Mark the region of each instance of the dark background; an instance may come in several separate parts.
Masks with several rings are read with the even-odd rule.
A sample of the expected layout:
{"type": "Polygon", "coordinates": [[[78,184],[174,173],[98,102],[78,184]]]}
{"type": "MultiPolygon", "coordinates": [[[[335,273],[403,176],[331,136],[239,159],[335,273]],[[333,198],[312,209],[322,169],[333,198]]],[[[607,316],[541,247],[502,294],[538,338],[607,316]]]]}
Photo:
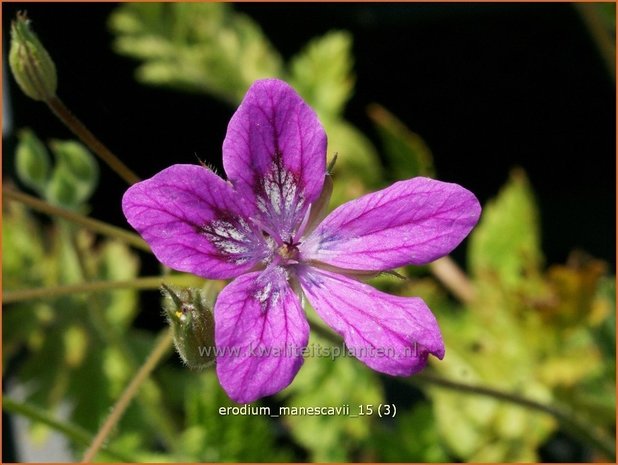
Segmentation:
{"type": "MultiPolygon", "coordinates": [[[[511,168],[519,165],[528,173],[540,205],[544,249],[548,263],[563,262],[575,247],[608,261],[615,269],[615,139],[615,85],[579,15],[571,4],[241,4],[236,7],[253,17],[286,60],[301,49],[307,41],[332,29],[346,29],[353,34],[357,87],[345,115],[377,144],[378,140],[364,109],[373,101],[383,105],[424,138],[433,152],[440,179],[460,183],[475,193],[483,204],[500,190],[511,168]]],[[[174,163],[196,163],[197,157],[221,168],[221,146],[233,108],[210,97],[138,85],[132,76],[137,62],[113,53],[106,20],[114,4],[3,4],[3,41],[7,50],[9,25],[17,10],[27,10],[37,32],[55,60],[59,78],[58,95],[93,131],[141,177],[148,177],[174,163]]],[[[14,130],[27,126],[34,128],[42,139],[73,137],[42,104],[26,98],[8,77],[9,92],[3,96],[11,104],[13,132],[4,136],[3,176],[13,177],[14,130]]],[[[120,208],[120,199],[127,185],[103,165],[100,185],[91,202],[91,216],[128,228],[120,208]]],[[[138,325],[153,327],[164,324],[149,312],[138,319],[138,325]]],[[[545,459],[578,460],[575,450],[562,457],[559,451],[548,451],[545,459]]],[[[156,270],[154,258],[143,255],[145,269],[156,270]]]]}
{"type": "MultiPolygon", "coordinates": [[[[241,4],[236,6],[256,20],[284,58],[289,58],[310,39],[334,28],[349,30],[353,35],[357,88],[345,115],[377,143],[376,135],[364,111],[371,101],[384,105],[426,140],[433,152],[440,178],[462,184],[477,194],[482,203],[496,194],[513,166],[522,166],[528,174],[540,202],[544,252],[548,263],[563,262],[574,247],[615,263],[615,85],[578,14],[571,4],[241,4]]],[[[10,22],[17,10],[27,9],[35,29],[52,54],[59,72],[59,95],[88,126],[141,177],[148,177],[165,167],[178,162],[195,163],[196,155],[220,167],[222,143],[227,123],[234,109],[208,96],[186,94],[136,84],[132,74],[137,62],[113,53],[106,20],[114,4],[3,4],[3,33],[6,45],[10,22]]],[[[9,78],[14,127],[33,126],[43,138],[70,138],[70,134],[43,105],[26,98],[9,78]]],[[[101,184],[91,203],[93,216],[125,226],[119,202],[126,185],[105,167],[101,184]]],[[[12,175],[12,136],[5,140],[4,174],[12,175]]]]}

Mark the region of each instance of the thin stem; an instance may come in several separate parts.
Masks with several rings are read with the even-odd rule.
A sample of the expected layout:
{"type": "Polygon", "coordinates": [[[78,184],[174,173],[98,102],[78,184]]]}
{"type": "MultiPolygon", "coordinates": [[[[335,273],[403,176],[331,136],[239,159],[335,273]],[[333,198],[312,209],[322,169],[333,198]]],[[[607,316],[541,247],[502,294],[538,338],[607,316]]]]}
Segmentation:
{"type": "MultiPolygon", "coordinates": [[[[113,347],[122,355],[130,371],[134,372],[138,370],[139,364],[132,347],[128,343],[121,332],[104,317],[101,301],[94,293],[87,293],[87,312],[94,328],[102,339],[108,346],[113,347]]],[[[159,398],[160,394],[159,388],[152,380],[148,380],[144,383],[148,386],[137,400],[140,406],[144,411],[149,421],[149,425],[153,431],[169,449],[175,444],[175,429],[171,423],[171,417],[166,411],[165,406],[152,397],[155,392],[159,398]]],[[[77,256],[83,280],[87,282],[96,278],[87,267],[87,260],[88,250],[79,246],[74,229],[70,224],[64,223],[65,229],[71,237],[71,244],[77,256]]]]}
{"type": "Polygon", "coordinates": [[[110,414],[91,443],[88,449],[83,456],[82,463],[87,463],[92,462],[107,438],[122,416],[141,386],[156,366],[172,347],[172,335],[170,330],[166,329],[158,339],[152,351],[148,357],[135,375],[114,406],[110,414]]]}
{"type": "Polygon", "coordinates": [[[615,442],[600,431],[595,425],[583,420],[560,407],[546,404],[512,393],[501,391],[490,387],[472,385],[450,380],[425,372],[403,380],[406,384],[415,385],[429,385],[452,390],[464,394],[484,396],[548,414],[555,418],[575,440],[583,440],[604,454],[613,461],[616,455],[615,442]]]}
{"type": "Polygon", "coordinates": [[[133,184],[140,181],[140,178],[134,173],[95,136],[66,106],[56,95],[46,102],[52,111],[74,134],[96,154],[114,171],[129,184],[133,184]]]}
{"type": "MultiPolygon", "coordinates": [[[[488,387],[473,385],[447,379],[427,372],[423,372],[408,378],[400,378],[405,383],[417,387],[421,385],[430,385],[454,391],[466,395],[475,395],[489,397],[499,401],[507,402],[516,405],[548,414],[555,418],[572,437],[577,440],[584,440],[589,444],[606,455],[610,460],[615,460],[615,443],[605,435],[598,431],[595,425],[590,424],[560,407],[549,405],[515,394],[488,387]]],[[[312,323],[311,330],[333,343],[341,345],[341,339],[329,330],[312,323]]]]}
{"type": "Polygon", "coordinates": [[[429,264],[429,269],[440,282],[455,296],[462,302],[467,303],[474,299],[475,292],[472,284],[464,272],[449,256],[445,256],[429,264]]]}
{"type": "MultiPolygon", "coordinates": [[[[27,402],[19,402],[5,396],[2,401],[3,410],[7,412],[23,415],[33,421],[42,423],[55,430],[63,434],[78,444],[86,446],[92,442],[92,435],[87,431],[81,427],[67,421],[62,421],[56,418],[46,411],[38,407],[27,402]]],[[[129,463],[135,463],[135,459],[121,452],[110,446],[106,446],[104,450],[113,459],[129,463]]]]}
{"type": "Polygon", "coordinates": [[[17,201],[24,204],[37,211],[75,223],[100,234],[118,239],[136,248],[149,252],[151,251],[148,245],[137,235],[129,232],[125,230],[108,224],[62,208],[54,206],[37,198],[9,188],[3,187],[2,190],[3,196],[10,200],[17,201]]]}
{"type": "MultiPolygon", "coordinates": [[[[145,251],[152,252],[147,244],[138,236],[124,230],[64,209],[56,207],[38,199],[14,190],[3,188],[3,193],[6,198],[20,202],[38,211],[73,222],[96,232],[119,239],[145,251]]],[[[125,287],[124,283],[117,283],[112,284],[94,283],[81,283],[73,285],[61,286],[55,288],[17,291],[12,296],[10,292],[5,292],[3,303],[31,298],[62,295],[70,293],[83,291],[87,292],[92,291],[96,292],[111,289],[125,287]]],[[[164,415],[155,411],[154,415],[161,421],[156,421],[167,442],[173,443],[173,433],[174,429],[168,426],[164,415]]],[[[137,369],[138,365],[127,345],[120,338],[114,337],[121,354],[125,354],[129,365],[137,369]]],[[[151,282],[137,280],[137,282],[129,283],[148,288],[157,287],[160,283],[160,278],[153,277],[151,282]]],[[[146,391],[142,404],[148,404],[147,408],[153,407],[156,411],[156,400],[150,391],[146,391]]],[[[148,384],[158,391],[158,387],[152,383],[148,384]]],[[[173,282],[176,277],[171,278],[173,282]]]]}
{"type": "Polygon", "coordinates": [[[166,276],[158,276],[142,277],[129,280],[84,282],[76,284],[51,287],[27,289],[3,292],[2,303],[6,304],[42,298],[49,299],[72,294],[85,293],[101,292],[118,289],[132,289],[141,290],[158,289],[163,281],[180,286],[187,284],[187,276],[181,275],[170,275],[166,276]]]}

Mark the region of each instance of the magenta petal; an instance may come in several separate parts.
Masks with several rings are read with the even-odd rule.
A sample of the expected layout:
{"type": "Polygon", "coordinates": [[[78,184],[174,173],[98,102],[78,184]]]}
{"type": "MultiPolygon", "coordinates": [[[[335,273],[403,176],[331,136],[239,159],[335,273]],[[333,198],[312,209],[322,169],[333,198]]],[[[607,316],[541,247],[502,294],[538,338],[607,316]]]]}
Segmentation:
{"type": "Polygon", "coordinates": [[[230,185],[206,168],[195,165],[174,165],[162,171],[151,178],[134,185],[127,190],[122,201],[122,207],[127,220],[142,236],[150,246],[158,260],[174,269],[213,279],[224,279],[237,276],[250,269],[266,255],[267,247],[261,234],[257,235],[252,230],[249,219],[255,209],[237,194],[230,185]]]}
{"type": "Polygon", "coordinates": [[[218,353],[216,369],[221,385],[232,399],[240,403],[247,403],[275,393],[289,385],[303,363],[303,350],[308,343],[309,327],[297,296],[288,284],[288,273],[283,267],[270,267],[261,273],[255,272],[241,276],[225,287],[218,297],[215,307],[215,340],[218,353]]]}
{"type": "Polygon", "coordinates": [[[304,292],[308,300],[323,320],[344,338],[345,343],[351,353],[374,370],[393,375],[408,376],[425,368],[429,352],[442,360],[444,353],[444,347],[440,331],[435,318],[421,298],[392,296],[379,291],[368,285],[339,274],[307,267],[299,271],[299,278],[304,292]]]}
{"type": "Polygon", "coordinates": [[[410,264],[421,265],[432,261],[451,252],[468,234],[477,222],[481,211],[479,202],[471,192],[456,184],[447,183],[421,177],[399,182],[387,188],[341,205],[331,213],[299,248],[304,260],[314,260],[346,269],[383,271],[410,264]]]}
{"type": "Polygon", "coordinates": [[[292,238],[309,205],[317,199],[321,191],[326,171],[326,135],[314,112],[288,84],[275,78],[257,81],[251,86],[238,109],[230,121],[223,147],[223,163],[227,174],[237,190],[249,199],[253,199],[260,211],[266,227],[280,235],[282,240],[286,241],[292,238]]]}

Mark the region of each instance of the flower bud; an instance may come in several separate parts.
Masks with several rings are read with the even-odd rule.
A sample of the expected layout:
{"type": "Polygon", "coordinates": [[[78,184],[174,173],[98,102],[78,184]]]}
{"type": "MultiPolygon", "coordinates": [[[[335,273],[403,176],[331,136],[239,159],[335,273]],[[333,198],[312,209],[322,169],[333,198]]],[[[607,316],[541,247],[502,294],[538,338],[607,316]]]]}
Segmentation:
{"type": "Polygon", "coordinates": [[[16,20],[12,21],[11,32],[11,45],[9,55],[9,63],[15,79],[23,92],[34,100],[47,101],[55,96],[57,85],[56,69],[53,61],[30,27],[30,21],[24,13],[18,13],[16,20]]]}
{"type": "Polygon", "coordinates": [[[175,345],[178,352],[184,363],[191,368],[203,369],[213,365],[216,354],[214,342],[214,319],[211,307],[206,303],[206,298],[200,289],[192,288],[172,288],[162,283],[162,291],[164,295],[163,305],[168,322],[171,326],[175,345]]]}
{"type": "Polygon", "coordinates": [[[79,142],[68,140],[69,141],[52,140],[49,145],[57,159],[46,193],[47,200],[70,209],[75,209],[88,200],[97,186],[99,177],[98,166],[92,154],[79,142]],[[61,197],[54,195],[62,193],[61,197]]]}

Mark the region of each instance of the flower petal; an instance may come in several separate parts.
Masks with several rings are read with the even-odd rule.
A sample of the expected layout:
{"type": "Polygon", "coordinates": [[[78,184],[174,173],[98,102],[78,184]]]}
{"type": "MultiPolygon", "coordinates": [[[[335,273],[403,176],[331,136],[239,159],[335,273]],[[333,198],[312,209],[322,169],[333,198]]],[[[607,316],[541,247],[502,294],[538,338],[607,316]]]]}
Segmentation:
{"type": "Polygon", "coordinates": [[[151,247],[158,260],[176,270],[188,272],[210,279],[225,279],[237,276],[250,269],[267,255],[267,246],[261,234],[255,234],[249,220],[254,213],[254,207],[239,196],[230,185],[206,168],[195,165],[174,165],[162,171],[151,178],[131,186],[123,196],[122,207],[127,220],[142,236],[151,247]]]}
{"type": "Polygon", "coordinates": [[[407,376],[424,369],[429,352],[442,360],[444,354],[444,347],[440,331],[434,316],[421,298],[392,296],[379,291],[368,285],[339,274],[313,268],[305,267],[300,270],[298,276],[304,292],[309,302],[324,321],[343,337],[346,345],[351,353],[374,370],[392,375],[407,376]]]}
{"type": "Polygon", "coordinates": [[[326,173],[326,135],[314,112],[287,83],[274,79],[257,80],[250,88],[238,109],[230,121],[223,147],[223,162],[227,175],[238,191],[248,199],[254,199],[267,226],[281,236],[282,241],[291,240],[308,207],[320,194],[326,173]]]}
{"type": "Polygon", "coordinates": [[[289,385],[303,363],[303,350],[308,343],[309,327],[298,298],[289,285],[287,272],[283,267],[271,266],[261,273],[255,272],[241,276],[225,287],[218,297],[215,307],[215,340],[218,353],[217,362],[217,372],[221,385],[232,399],[240,403],[247,403],[275,393],[289,385]]]}
{"type": "Polygon", "coordinates": [[[344,204],[333,211],[303,243],[299,249],[304,260],[313,260],[346,269],[383,271],[410,264],[421,265],[432,261],[451,252],[467,235],[477,222],[481,211],[479,202],[471,192],[458,185],[425,178],[419,177],[398,182],[387,188],[344,204]]]}

